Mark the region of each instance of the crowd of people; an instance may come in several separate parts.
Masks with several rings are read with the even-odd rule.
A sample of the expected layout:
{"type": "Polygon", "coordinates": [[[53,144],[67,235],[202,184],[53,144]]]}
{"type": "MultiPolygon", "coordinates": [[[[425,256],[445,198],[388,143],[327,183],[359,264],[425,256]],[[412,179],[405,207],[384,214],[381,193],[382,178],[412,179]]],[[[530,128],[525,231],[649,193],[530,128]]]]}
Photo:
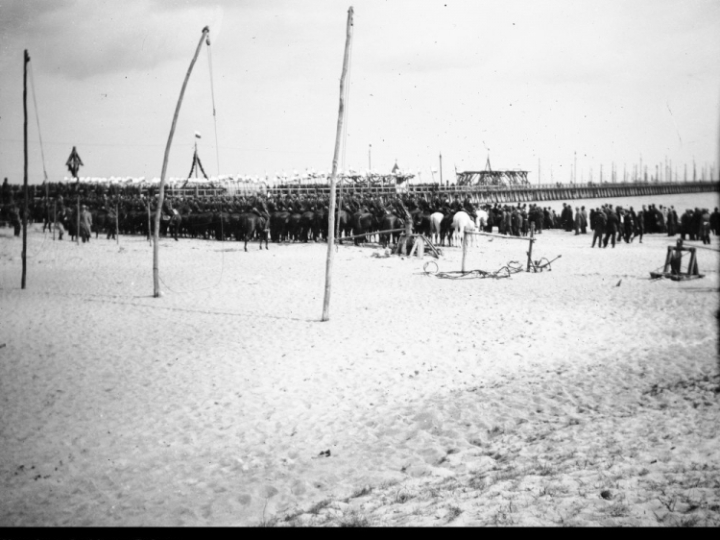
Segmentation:
{"type": "MultiPolygon", "coordinates": [[[[437,212],[450,216],[462,210],[474,217],[482,214],[485,230],[516,236],[527,235],[532,225],[537,235],[548,229],[559,229],[579,235],[592,232],[592,247],[615,247],[619,242],[631,243],[637,238],[641,244],[644,234],[665,234],[710,243],[710,232],[720,236],[720,213],[716,207],[712,213],[706,208],[687,209],[679,215],[673,206],[644,205],[638,210],[607,204],[588,210],[583,206],[575,207],[565,202],[560,212],[532,203],[479,205],[467,194],[408,194],[382,197],[348,192],[339,200],[337,210],[351,216],[366,214],[377,216],[395,213],[401,220],[411,219],[416,230],[426,225],[425,217],[437,212]]],[[[126,221],[128,216],[146,216],[155,213],[159,199],[156,193],[125,192],[107,189],[54,192],[51,196],[34,198],[29,207],[29,220],[49,223],[66,221],[77,223],[77,209],[80,208],[80,234],[84,241],[89,241],[90,230],[104,227],[110,238],[114,236],[118,221],[126,221]]],[[[277,213],[301,214],[311,212],[326,216],[330,201],[327,195],[216,196],[210,197],[165,195],[162,213],[166,219],[172,216],[210,215],[221,216],[250,212],[264,217],[269,226],[277,213]]],[[[0,220],[12,224],[18,234],[23,212],[22,197],[3,186],[0,213],[0,220]]],[[[120,227],[121,232],[149,233],[150,220],[137,218],[138,227],[120,227]]]]}

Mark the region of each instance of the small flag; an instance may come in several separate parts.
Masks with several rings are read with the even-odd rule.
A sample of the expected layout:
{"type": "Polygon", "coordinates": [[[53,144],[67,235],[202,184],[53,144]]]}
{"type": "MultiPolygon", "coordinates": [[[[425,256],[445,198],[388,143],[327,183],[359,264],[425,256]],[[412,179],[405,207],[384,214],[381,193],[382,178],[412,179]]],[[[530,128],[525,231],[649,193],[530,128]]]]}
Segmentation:
{"type": "Polygon", "coordinates": [[[201,134],[197,131],[195,131],[195,137],[199,139],[200,137],[201,139],[201,134]]]}

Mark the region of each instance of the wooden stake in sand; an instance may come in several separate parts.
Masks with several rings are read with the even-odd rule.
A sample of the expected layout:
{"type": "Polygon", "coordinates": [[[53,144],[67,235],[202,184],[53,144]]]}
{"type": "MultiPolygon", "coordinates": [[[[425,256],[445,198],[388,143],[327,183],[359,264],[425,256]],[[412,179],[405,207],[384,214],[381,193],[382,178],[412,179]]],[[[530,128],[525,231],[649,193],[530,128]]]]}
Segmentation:
{"type": "Polygon", "coordinates": [[[28,172],[27,119],[27,65],[30,60],[30,58],[27,50],[24,50],[24,69],[23,92],[24,128],[24,209],[22,223],[22,266],[21,289],[25,289],[26,285],[26,264],[27,242],[27,225],[28,203],[28,172]]]}
{"type": "Polygon", "coordinates": [[[200,51],[202,45],[205,40],[209,47],[209,27],[206,26],[202,31],[201,37],[183,83],[173,119],[164,155],[159,191],[159,198],[155,216],[153,256],[153,269],[154,297],[160,297],[159,274],[159,232],[162,208],[164,196],[164,190],[168,159],[171,146],[181,105],[186,87],[191,73],[200,51]]]}
{"type": "Polygon", "coordinates": [[[77,199],[77,206],[76,233],[76,242],[79,246],[80,236],[79,238],[80,224],[80,202],[79,181],[79,177],[78,180],[76,184],[78,186],[77,199]]]}
{"type": "Polygon", "coordinates": [[[116,241],[117,245],[119,245],[119,202],[117,199],[116,202],[115,223],[116,241]]]}
{"type": "Polygon", "coordinates": [[[340,90],[339,113],[332,169],[328,218],[328,251],[326,265],[326,277],[324,299],[323,306],[322,321],[329,321],[329,308],[331,292],[331,280],[332,274],[333,252],[335,240],[335,226],[336,182],[338,159],[342,132],[344,109],[344,101],[345,93],[344,88],[349,59],[349,50],[352,36],[353,18],[353,9],[351,5],[348,12],[346,39],[342,72],[340,83],[340,90]]]}

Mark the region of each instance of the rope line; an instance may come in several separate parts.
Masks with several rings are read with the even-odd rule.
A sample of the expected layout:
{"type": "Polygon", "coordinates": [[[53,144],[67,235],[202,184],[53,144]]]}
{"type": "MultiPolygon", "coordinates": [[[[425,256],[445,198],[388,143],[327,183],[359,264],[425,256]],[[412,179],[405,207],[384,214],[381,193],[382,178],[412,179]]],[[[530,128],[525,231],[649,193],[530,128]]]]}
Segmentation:
{"type": "Polygon", "coordinates": [[[213,75],[210,43],[208,38],[207,42],[208,61],[210,77],[211,94],[213,111],[214,130],[215,134],[216,143],[217,173],[219,177],[220,175],[219,148],[217,130],[216,111],[214,95],[214,88],[213,75]]]}
{"type": "Polygon", "coordinates": [[[503,278],[508,278],[513,274],[524,271],[522,265],[517,261],[509,261],[506,265],[495,271],[490,272],[479,269],[471,270],[466,272],[458,271],[439,272],[437,265],[434,261],[430,261],[423,266],[423,273],[428,276],[432,275],[442,279],[459,280],[465,279],[492,278],[498,279],[503,278]],[[435,270],[428,269],[429,263],[435,264],[435,270]]]}
{"type": "MultiPolygon", "coordinates": [[[[346,82],[344,89],[344,95],[342,96],[344,104],[345,120],[343,124],[341,135],[342,152],[341,153],[341,170],[346,174],[347,161],[346,163],[347,141],[347,135],[350,118],[349,100],[350,94],[350,85],[352,69],[352,51],[353,43],[351,39],[348,51],[348,60],[346,82]]],[[[343,198],[344,182],[341,176],[339,183],[340,192],[337,209],[338,211],[338,218],[335,225],[336,229],[335,235],[336,253],[340,242],[340,225],[339,212],[341,209],[343,198]]]]}
{"type": "Polygon", "coordinates": [[[48,176],[46,171],[45,162],[44,151],[41,133],[39,118],[39,114],[36,99],[36,94],[34,84],[34,78],[33,73],[32,64],[30,64],[30,78],[36,121],[38,130],[38,134],[40,146],[44,177],[44,181],[47,182],[48,176]]]}

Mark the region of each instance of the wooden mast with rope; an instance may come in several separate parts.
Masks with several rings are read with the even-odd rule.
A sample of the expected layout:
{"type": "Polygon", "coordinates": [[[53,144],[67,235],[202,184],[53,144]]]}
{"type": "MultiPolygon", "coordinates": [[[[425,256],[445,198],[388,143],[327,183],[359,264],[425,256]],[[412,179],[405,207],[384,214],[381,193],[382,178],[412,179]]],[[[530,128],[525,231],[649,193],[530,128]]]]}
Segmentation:
{"type": "Polygon", "coordinates": [[[153,296],[157,298],[161,296],[159,273],[159,233],[162,209],[164,198],[164,190],[169,154],[183,98],[190,75],[198,57],[198,56],[204,40],[210,46],[209,35],[209,27],[207,26],[202,29],[202,34],[184,80],[174,114],[170,132],[165,150],[162,168],[159,190],[159,197],[154,222],[153,241],[153,277],[154,291],[153,296]]]}
{"type": "Polygon", "coordinates": [[[23,98],[24,126],[24,207],[22,223],[22,266],[21,289],[26,289],[26,270],[27,248],[27,226],[28,204],[28,141],[27,110],[27,68],[30,58],[27,50],[24,50],[23,98]]]}

